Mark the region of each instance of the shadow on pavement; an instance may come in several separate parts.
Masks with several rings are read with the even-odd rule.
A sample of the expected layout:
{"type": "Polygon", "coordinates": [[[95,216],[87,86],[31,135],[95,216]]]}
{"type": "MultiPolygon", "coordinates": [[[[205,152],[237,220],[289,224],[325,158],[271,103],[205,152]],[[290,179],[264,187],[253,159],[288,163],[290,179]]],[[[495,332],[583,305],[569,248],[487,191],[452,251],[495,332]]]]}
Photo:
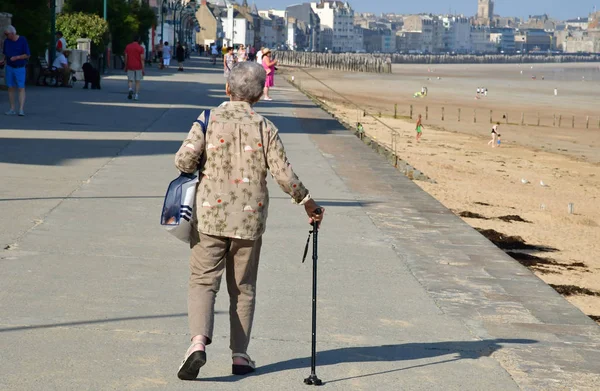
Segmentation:
{"type": "MultiPolygon", "coordinates": [[[[4,137],[0,138],[0,163],[48,165],[60,165],[71,159],[114,157],[122,154],[135,156],[148,155],[175,154],[193,122],[203,109],[215,107],[227,99],[224,91],[225,85],[222,71],[210,68],[206,59],[194,58],[189,62],[190,66],[185,72],[186,78],[163,79],[158,77],[176,74],[176,70],[149,70],[147,80],[142,81],[141,101],[131,101],[127,99],[127,87],[124,73],[116,73],[104,79],[102,90],[82,90],[79,83],[72,89],[41,87],[28,87],[27,117],[3,117],[0,131],[4,131],[4,137]],[[181,133],[181,141],[142,140],[134,139],[136,133],[181,133]],[[41,131],[80,132],[73,139],[62,135],[57,138],[39,136],[41,131]],[[132,134],[104,138],[93,135],[100,132],[132,134]],[[135,147],[127,148],[134,143],[135,147]]],[[[283,108],[295,110],[313,106],[311,104],[286,102],[261,102],[255,105],[257,111],[273,121],[281,133],[316,134],[328,134],[345,130],[338,122],[330,118],[303,118],[298,115],[285,116],[273,111],[283,108]]]]}
{"type": "MultiPolygon", "coordinates": [[[[390,362],[405,361],[434,358],[449,355],[456,356],[447,360],[394,369],[373,373],[367,373],[355,376],[329,380],[323,378],[324,384],[377,375],[465,359],[478,359],[482,357],[488,357],[495,352],[503,348],[503,344],[534,344],[539,341],[526,339],[492,339],[480,341],[460,341],[425,343],[412,343],[392,345],[353,347],[341,348],[317,352],[317,374],[319,366],[324,366],[348,363],[375,362],[390,362]]],[[[258,367],[254,376],[258,376],[281,371],[306,368],[308,376],[310,372],[310,357],[289,360],[258,367]]],[[[225,376],[210,378],[199,378],[198,381],[233,382],[243,379],[238,376],[225,376]]],[[[303,379],[297,379],[299,383],[303,379]]]]}
{"type": "Polygon", "coordinates": [[[13,198],[6,198],[4,199],[0,198],[0,202],[26,201],[51,200],[63,200],[67,199],[72,200],[102,199],[163,199],[164,195],[159,195],[155,196],[114,196],[92,197],[75,197],[71,196],[59,197],[35,197],[13,198]]]}
{"type": "MultiPolygon", "coordinates": [[[[5,328],[0,328],[0,333],[5,332],[10,332],[27,330],[42,329],[73,326],[108,323],[127,321],[134,321],[148,319],[158,319],[182,317],[187,317],[188,313],[178,313],[176,314],[154,315],[131,317],[127,317],[106,319],[90,320],[60,323],[36,325],[21,326],[5,328]]],[[[219,311],[214,312],[219,314],[219,311]]]]}

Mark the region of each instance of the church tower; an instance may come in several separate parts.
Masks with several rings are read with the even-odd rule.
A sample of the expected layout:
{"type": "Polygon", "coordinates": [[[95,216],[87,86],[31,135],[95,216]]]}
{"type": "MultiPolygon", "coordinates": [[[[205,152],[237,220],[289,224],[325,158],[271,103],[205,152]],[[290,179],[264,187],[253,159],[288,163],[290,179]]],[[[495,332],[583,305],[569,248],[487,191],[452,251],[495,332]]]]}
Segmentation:
{"type": "Polygon", "coordinates": [[[491,0],[478,0],[477,24],[489,26],[493,20],[494,12],[494,2],[491,0]]]}

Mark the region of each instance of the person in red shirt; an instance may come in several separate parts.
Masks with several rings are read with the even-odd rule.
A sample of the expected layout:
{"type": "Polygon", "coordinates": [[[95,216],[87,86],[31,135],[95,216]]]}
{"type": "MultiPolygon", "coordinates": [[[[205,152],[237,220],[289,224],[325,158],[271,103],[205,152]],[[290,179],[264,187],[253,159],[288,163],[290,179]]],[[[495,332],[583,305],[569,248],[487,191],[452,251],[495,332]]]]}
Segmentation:
{"type": "Polygon", "coordinates": [[[139,100],[140,85],[144,75],[144,59],[145,55],[144,50],[140,44],[139,45],[140,40],[139,36],[136,36],[132,43],[128,44],[125,49],[125,70],[127,74],[129,91],[128,95],[128,99],[132,99],[139,100]],[[135,81],[135,95],[132,87],[135,81]]]}

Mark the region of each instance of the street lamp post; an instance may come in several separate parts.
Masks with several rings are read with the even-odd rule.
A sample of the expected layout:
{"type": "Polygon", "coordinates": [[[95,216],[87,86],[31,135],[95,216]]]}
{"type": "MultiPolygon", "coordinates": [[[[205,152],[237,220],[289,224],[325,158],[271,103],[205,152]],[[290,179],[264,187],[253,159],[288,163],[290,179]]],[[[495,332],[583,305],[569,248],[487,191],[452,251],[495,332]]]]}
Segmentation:
{"type": "Polygon", "coordinates": [[[51,0],[50,4],[51,10],[51,40],[49,49],[48,54],[48,62],[50,66],[53,64],[55,56],[56,44],[55,40],[56,38],[56,0],[51,0]]]}
{"type": "MultiPolygon", "coordinates": [[[[108,66],[108,49],[109,51],[108,45],[105,49],[103,65],[104,71],[105,74],[108,66]]],[[[103,3],[103,17],[106,22],[107,20],[107,0],[104,0],[103,3]]]]}

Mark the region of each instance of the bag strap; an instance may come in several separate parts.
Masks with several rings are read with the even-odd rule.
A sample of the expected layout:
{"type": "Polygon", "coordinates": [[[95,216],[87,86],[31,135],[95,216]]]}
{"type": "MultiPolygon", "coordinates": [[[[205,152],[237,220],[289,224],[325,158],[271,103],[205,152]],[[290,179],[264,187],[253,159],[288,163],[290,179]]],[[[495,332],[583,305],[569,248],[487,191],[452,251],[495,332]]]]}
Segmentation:
{"type": "Polygon", "coordinates": [[[208,128],[211,111],[212,110],[205,110],[204,113],[204,122],[197,119],[196,121],[193,122],[200,124],[203,134],[206,135],[207,129],[208,128]]]}
{"type": "MultiPolygon", "coordinates": [[[[205,137],[205,146],[206,144],[206,136],[207,130],[209,123],[210,118],[211,110],[205,110],[204,113],[204,121],[200,121],[199,119],[195,120],[194,122],[199,124],[205,137]]],[[[201,167],[196,168],[199,170],[200,168],[201,167]]]]}

